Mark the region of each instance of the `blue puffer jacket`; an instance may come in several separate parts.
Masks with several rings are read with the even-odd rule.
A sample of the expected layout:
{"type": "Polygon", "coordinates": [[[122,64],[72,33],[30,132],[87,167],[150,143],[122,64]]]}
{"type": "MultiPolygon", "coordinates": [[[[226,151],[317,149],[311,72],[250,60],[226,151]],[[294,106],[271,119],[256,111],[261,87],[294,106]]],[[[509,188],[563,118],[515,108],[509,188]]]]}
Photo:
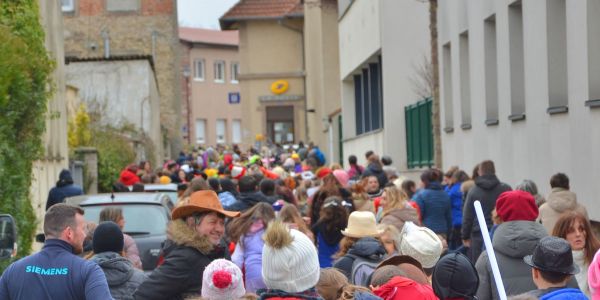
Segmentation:
{"type": "Polygon", "coordinates": [[[541,300],[559,300],[563,299],[568,300],[583,300],[588,299],[581,291],[581,290],[573,288],[563,288],[565,289],[560,289],[546,294],[539,298],[541,300]]]}
{"type": "Polygon", "coordinates": [[[452,225],[451,204],[450,198],[443,189],[441,184],[438,182],[431,182],[424,190],[416,195],[415,201],[419,206],[423,225],[427,227],[436,233],[443,234],[448,234],[449,231],[452,225]]]}
{"type": "Polygon", "coordinates": [[[445,191],[449,196],[451,201],[452,215],[452,224],[454,228],[460,228],[462,224],[462,205],[463,201],[462,200],[461,183],[459,182],[450,186],[446,186],[445,191]]]}

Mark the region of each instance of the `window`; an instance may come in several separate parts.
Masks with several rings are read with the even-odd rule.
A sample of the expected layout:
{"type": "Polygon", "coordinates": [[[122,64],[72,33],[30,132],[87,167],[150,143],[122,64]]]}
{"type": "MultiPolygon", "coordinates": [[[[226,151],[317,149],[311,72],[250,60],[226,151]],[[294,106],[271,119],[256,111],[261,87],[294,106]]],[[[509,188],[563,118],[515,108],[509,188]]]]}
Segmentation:
{"type": "Polygon", "coordinates": [[[205,72],[204,71],[204,60],[202,59],[198,59],[194,61],[194,80],[201,81],[203,81],[205,72]]]}
{"type": "Polygon", "coordinates": [[[237,119],[233,119],[235,120],[232,120],[232,143],[240,143],[241,141],[241,120],[237,119]]]}
{"type": "Polygon", "coordinates": [[[235,62],[236,63],[231,63],[231,83],[238,83],[239,67],[239,63],[235,62]]]}
{"type": "Polygon", "coordinates": [[[444,119],[444,130],[447,134],[453,132],[453,99],[452,76],[452,62],[451,47],[450,43],[443,46],[443,56],[442,60],[443,74],[443,97],[444,119]]]}
{"type": "Polygon", "coordinates": [[[525,120],[525,88],[524,65],[524,52],[523,29],[523,18],[521,1],[518,1],[509,6],[509,51],[510,61],[511,115],[507,118],[512,121],[525,120]]]}
{"type": "Polygon", "coordinates": [[[548,66],[548,78],[549,106],[547,110],[548,114],[564,113],[568,112],[568,93],[567,62],[566,9],[566,0],[546,0],[547,36],[548,66]]]}
{"type": "Polygon", "coordinates": [[[432,101],[430,97],[414,104],[405,107],[406,140],[408,168],[425,167],[430,167],[434,164],[433,157],[433,139],[432,122],[431,118],[432,114],[432,101]]]}
{"type": "Polygon", "coordinates": [[[267,135],[269,139],[273,142],[278,143],[294,143],[294,106],[271,106],[266,108],[267,124],[267,135]]]}
{"type": "Polygon", "coordinates": [[[459,52],[460,70],[461,112],[461,129],[471,129],[471,117],[470,84],[470,74],[469,51],[469,39],[468,32],[465,32],[459,35],[459,52]]]}
{"type": "Polygon", "coordinates": [[[486,117],[485,124],[489,126],[496,125],[499,123],[498,114],[498,98],[497,65],[497,51],[496,28],[495,16],[492,16],[484,21],[484,51],[485,85],[486,107],[486,117]]]}
{"type": "Polygon", "coordinates": [[[109,12],[134,12],[139,10],[140,6],[140,0],[106,0],[106,10],[109,12]]]}
{"type": "Polygon", "coordinates": [[[206,120],[202,119],[197,119],[196,122],[196,144],[202,144],[206,143],[206,130],[205,132],[206,126],[206,120]]]}
{"type": "Polygon", "coordinates": [[[224,119],[217,119],[216,124],[216,143],[221,144],[227,143],[226,142],[226,120],[224,119]]]}
{"type": "Polygon", "coordinates": [[[61,8],[63,12],[73,12],[75,8],[74,5],[74,1],[76,0],[61,0],[61,8]]]}
{"type": "Polygon", "coordinates": [[[225,80],[225,62],[223,61],[216,61],[214,64],[214,81],[217,82],[223,83],[225,80]]]}
{"type": "Polygon", "coordinates": [[[360,73],[353,76],[355,95],[356,134],[358,135],[383,128],[383,102],[382,93],[381,70],[381,56],[377,63],[369,63],[361,69],[360,73]]]}

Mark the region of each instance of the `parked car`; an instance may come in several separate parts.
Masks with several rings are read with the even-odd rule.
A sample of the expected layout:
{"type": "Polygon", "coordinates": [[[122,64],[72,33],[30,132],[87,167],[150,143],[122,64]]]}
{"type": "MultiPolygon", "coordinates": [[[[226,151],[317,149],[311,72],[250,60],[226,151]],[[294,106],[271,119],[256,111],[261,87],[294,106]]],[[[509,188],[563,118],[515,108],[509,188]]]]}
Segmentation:
{"type": "Polygon", "coordinates": [[[173,203],[177,203],[178,197],[177,190],[178,192],[178,185],[173,183],[168,183],[170,184],[145,184],[144,187],[145,192],[158,193],[163,193],[169,196],[170,198],[173,203]]]}
{"type": "Polygon", "coordinates": [[[16,224],[14,219],[11,215],[7,214],[0,214],[0,260],[15,258],[17,251],[17,233],[16,224]]]}
{"type": "Polygon", "coordinates": [[[140,255],[144,271],[151,271],[156,268],[163,243],[166,239],[166,228],[171,216],[171,211],[174,207],[173,203],[168,195],[161,193],[115,193],[109,194],[83,195],[66,198],[66,203],[79,206],[84,210],[84,218],[88,221],[98,223],[100,212],[107,207],[118,207],[122,209],[125,222],[123,232],[133,237],[136,242],[140,255]]]}

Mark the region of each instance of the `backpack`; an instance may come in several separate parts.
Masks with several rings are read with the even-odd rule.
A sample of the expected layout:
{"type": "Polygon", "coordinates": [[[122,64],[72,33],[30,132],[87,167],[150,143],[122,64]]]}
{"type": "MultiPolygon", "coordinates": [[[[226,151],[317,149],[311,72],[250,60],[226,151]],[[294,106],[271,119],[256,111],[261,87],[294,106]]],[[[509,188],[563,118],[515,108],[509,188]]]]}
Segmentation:
{"type": "Polygon", "coordinates": [[[366,287],[369,285],[371,278],[372,274],[381,261],[381,259],[369,259],[351,254],[346,255],[354,259],[352,266],[350,277],[350,283],[356,285],[366,287]]]}

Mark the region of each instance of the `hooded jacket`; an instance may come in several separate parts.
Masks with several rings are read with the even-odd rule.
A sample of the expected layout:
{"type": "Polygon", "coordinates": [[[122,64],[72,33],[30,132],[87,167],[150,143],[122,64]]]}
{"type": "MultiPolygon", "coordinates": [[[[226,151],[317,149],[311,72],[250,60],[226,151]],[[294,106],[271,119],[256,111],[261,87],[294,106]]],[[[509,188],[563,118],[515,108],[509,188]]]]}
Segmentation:
{"type": "Polygon", "coordinates": [[[404,207],[400,208],[395,208],[391,210],[385,215],[382,218],[380,222],[382,224],[386,224],[393,225],[397,228],[399,232],[401,232],[405,222],[410,221],[416,224],[420,224],[418,215],[416,209],[411,206],[407,203],[404,207]]]}
{"type": "Polygon", "coordinates": [[[73,196],[82,195],[83,193],[82,188],[74,184],[70,171],[65,169],[61,171],[59,175],[59,179],[56,184],[49,192],[46,207],[46,212],[52,205],[64,202],[65,198],[73,196]]]}
{"type": "Polygon", "coordinates": [[[243,212],[251,208],[256,204],[260,202],[264,202],[267,203],[272,204],[259,190],[254,192],[246,192],[242,193],[237,197],[237,201],[228,207],[227,209],[231,211],[238,211],[243,212]]]}
{"type": "Polygon", "coordinates": [[[117,253],[113,252],[103,252],[93,256],[90,260],[96,262],[103,271],[106,277],[112,297],[116,300],[125,300],[134,299],[133,294],[138,287],[146,278],[143,272],[134,268],[131,262],[117,253]]]}
{"type": "Polygon", "coordinates": [[[353,255],[374,261],[382,261],[387,252],[382,244],[377,239],[370,237],[363,237],[355,242],[348,251],[346,255],[343,256],[334,262],[333,267],[341,271],[349,280],[352,273],[352,267],[354,262],[354,258],[349,255],[353,255]]]}
{"type": "Polygon", "coordinates": [[[538,219],[546,229],[550,235],[552,231],[561,214],[562,214],[568,211],[576,211],[583,214],[588,219],[587,209],[577,202],[576,194],[563,188],[553,188],[547,198],[547,202],[540,206],[538,219]]]}
{"type": "Polygon", "coordinates": [[[410,279],[401,276],[397,276],[392,278],[389,282],[373,290],[375,295],[387,300],[417,299],[430,300],[435,300],[439,299],[435,295],[430,285],[420,284],[410,279]]]}
{"type": "Polygon", "coordinates": [[[427,187],[417,194],[415,196],[415,202],[419,205],[423,226],[427,227],[436,233],[443,234],[448,234],[452,226],[452,209],[449,196],[444,191],[440,183],[438,182],[430,182],[427,187]]]}
{"type": "Polygon", "coordinates": [[[381,165],[376,163],[370,163],[366,168],[362,174],[362,178],[373,176],[377,177],[379,183],[379,187],[382,188],[387,184],[388,180],[387,176],[383,169],[381,165]]]}
{"type": "Polygon", "coordinates": [[[470,239],[472,234],[480,232],[481,230],[475,216],[474,203],[478,199],[481,203],[482,207],[488,229],[492,226],[491,213],[495,207],[498,196],[503,192],[511,190],[511,187],[504,183],[501,183],[495,175],[482,175],[475,179],[475,186],[470,189],[467,195],[463,209],[463,217],[461,233],[462,239],[466,240],[470,239]]]}
{"type": "Polygon", "coordinates": [[[167,231],[169,237],[163,250],[164,259],[164,263],[154,270],[149,276],[147,280],[140,285],[135,293],[135,299],[158,299],[162,300],[171,299],[184,299],[190,296],[197,296],[201,293],[203,273],[205,268],[212,260],[225,257],[225,250],[214,246],[207,237],[198,235],[193,229],[189,228],[182,219],[170,221],[167,231]]]}
{"type": "Polygon", "coordinates": [[[461,183],[457,182],[456,184],[450,185],[445,188],[446,193],[449,195],[451,201],[452,213],[452,222],[453,228],[457,228],[461,227],[462,223],[463,198],[463,194],[461,191],[461,183]]]}

